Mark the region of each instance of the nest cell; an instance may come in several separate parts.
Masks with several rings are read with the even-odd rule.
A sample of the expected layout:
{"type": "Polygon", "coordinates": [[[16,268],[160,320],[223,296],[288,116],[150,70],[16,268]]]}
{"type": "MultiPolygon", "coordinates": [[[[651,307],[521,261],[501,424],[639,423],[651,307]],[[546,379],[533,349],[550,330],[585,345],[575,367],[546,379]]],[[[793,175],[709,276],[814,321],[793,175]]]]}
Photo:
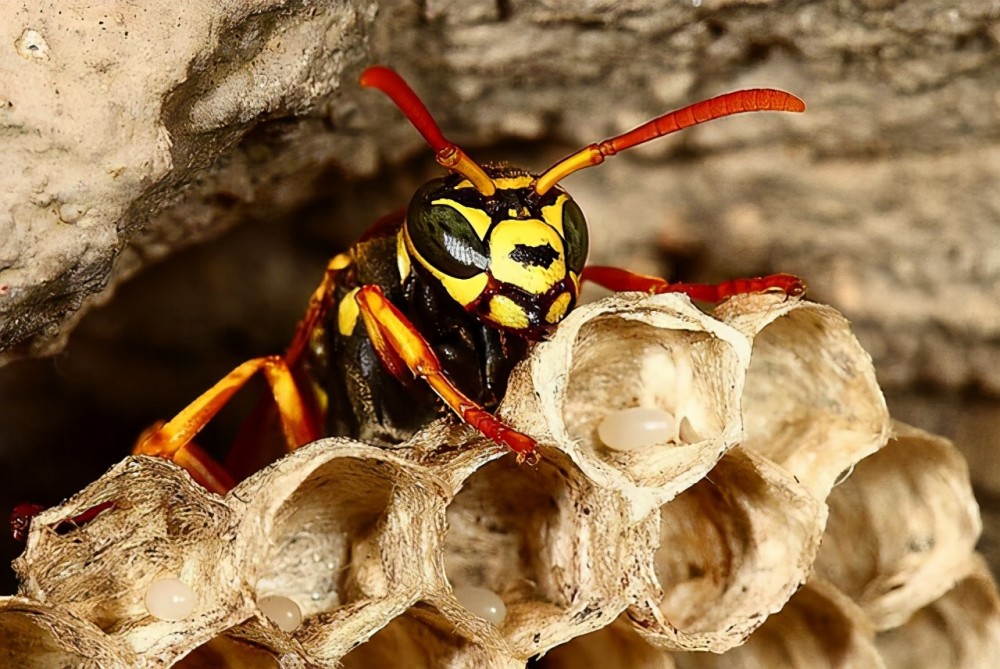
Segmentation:
{"type": "MultiPolygon", "coordinates": [[[[507,613],[498,631],[522,661],[572,637],[605,625],[626,606],[621,585],[622,566],[639,539],[622,532],[623,499],[607,491],[600,493],[562,453],[546,448],[537,467],[520,466],[510,457],[485,464],[467,478],[447,508],[448,531],[444,541],[444,567],[452,589],[474,587],[494,592],[502,599],[507,613]]],[[[454,622],[462,627],[470,624],[469,617],[454,622]]],[[[479,625],[489,624],[477,618],[479,625]]]]}
{"type": "Polygon", "coordinates": [[[194,483],[187,473],[172,463],[157,458],[131,457],[113,468],[99,480],[62,505],[44,511],[33,519],[26,549],[15,565],[22,579],[22,593],[38,601],[58,602],[62,607],[131,645],[136,651],[166,663],[184,650],[176,645],[180,635],[193,644],[203,642],[248,611],[238,588],[219,587],[232,580],[231,542],[235,536],[235,522],[225,502],[194,483]],[[151,584],[167,578],[179,579],[195,588],[196,601],[191,614],[180,620],[160,620],[149,613],[145,600],[151,584]],[[82,524],[69,520],[104,504],[107,509],[82,524]]]}
{"type": "Polygon", "coordinates": [[[682,653],[675,656],[678,669],[840,669],[884,669],[874,643],[874,631],[861,610],[844,595],[828,584],[814,580],[797,592],[780,612],[773,615],[741,645],[720,655],[705,653],[682,653]]]}
{"type": "Polygon", "coordinates": [[[734,296],[716,309],[715,314],[753,338],[753,350],[742,401],[743,423],[747,434],[743,444],[787,468],[819,499],[825,499],[831,488],[856,462],[880,448],[888,439],[890,423],[883,395],[877,383],[871,359],[854,336],[846,319],[832,308],[810,302],[767,295],[734,296]]]}
{"type": "Polygon", "coordinates": [[[481,645],[457,633],[448,620],[432,606],[421,601],[393,620],[364,643],[353,650],[341,659],[343,669],[365,669],[372,667],[407,669],[478,669],[519,666],[502,647],[490,647],[481,645]]]}
{"type": "Polygon", "coordinates": [[[741,436],[740,396],[750,356],[747,337],[695,309],[685,297],[676,295],[642,296],[618,295],[578,308],[559,327],[552,339],[538,346],[529,364],[516,369],[501,413],[530,434],[539,435],[570,455],[576,464],[599,485],[620,491],[633,502],[635,518],[641,517],[705,475],[726,450],[736,444],[741,436]],[[635,407],[661,410],[670,420],[672,432],[656,442],[626,449],[609,447],[598,435],[603,421],[635,407]]]}
{"type": "Polygon", "coordinates": [[[652,569],[659,587],[641,593],[635,606],[629,609],[630,616],[639,623],[639,630],[648,641],[664,648],[721,652],[739,644],[773,612],[779,610],[807,576],[817,551],[825,517],[825,508],[786,472],[750,450],[734,449],[702,480],[659,509],[660,543],[652,558],[652,569]]]}
{"type": "Polygon", "coordinates": [[[372,462],[350,456],[328,461],[311,473],[300,486],[277,510],[269,534],[270,550],[262,556],[261,563],[253,573],[257,576],[255,590],[258,600],[270,596],[287,597],[296,603],[306,618],[319,612],[328,611],[349,603],[353,596],[361,595],[359,584],[351,579],[360,572],[368,572],[369,589],[377,596],[385,594],[385,585],[370,561],[380,557],[373,553],[372,538],[384,521],[389,506],[393,480],[391,470],[381,470],[372,462]]]}
{"type": "Polygon", "coordinates": [[[625,617],[620,617],[614,623],[596,631],[580,636],[552,649],[543,656],[528,661],[527,669],[575,669],[581,667],[599,667],[603,669],[675,669],[675,664],[670,654],[647,643],[638,634],[625,617]]]}
{"type": "Polygon", "coordinates": [[[0,666],[22,669],[64,669],[70,667],[81,669],[98,669],[130,666],[135,659],[124,647],[92,625],[62,610],[18,597],[0,597],[0,666]]]}
{"type": "Polygon", "coordinates": [[[915,613],[900,627],[880,633],[876,638],[876,644],[888,669],[928,669],[946,667],[961,669],[992,669],[1000,656],[1000,602],[996,586],[985,563],[979,555],[971,557],[966,574],[953,588],[938,599],[915,613]]]}
{"type": "Polygon", "coordinates": [[[172,669],[214,669],[225,668],[256,669],[284,669],[285,664],[269,650],[226,635],[220,635],[199,646],[174,665],[172,669]]]}
{"type": "Polygon", "coordinates": [[[296,604],[303,619],[302,626],[290,633],[316,658],[336,658],[365,639],[414,602],[423,587],[426,570],[438,548],[437,527],[443,520],[443,493],[435,494],[435,485],[422,483],[420,468],[387,451],[344,439],[329,439],[300,449],[247,481],[229,495],[235,499],[252,499],[244,511],[239,550],[242,573],[258,601],[268,597],[285,597],[296,604]]]}
{"type": "Polygon", "coordinates": [[[829,497],[830,515],[823,545],[817,559],[817,571],[858,602],[880,630],[903,624],[913,612],[944,594],[963,573],[962,568],[969,560],[982,527],[965,460],[948,440],[899,423],[895,425],[896,436],[881,450],[858,463],[851,476],[835,488],[829,497]]]}

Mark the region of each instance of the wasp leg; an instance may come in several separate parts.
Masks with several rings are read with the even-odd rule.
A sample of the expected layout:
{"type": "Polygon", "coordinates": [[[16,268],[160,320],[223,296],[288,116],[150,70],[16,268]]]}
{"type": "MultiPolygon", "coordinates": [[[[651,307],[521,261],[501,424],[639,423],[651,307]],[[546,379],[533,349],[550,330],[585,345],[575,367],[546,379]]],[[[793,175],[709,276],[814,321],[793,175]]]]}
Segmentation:
{"type": "MultiPolygon", "coordinates": [[[[322,400],[310,391],[309,372],[302,369],[300,363],[312,339],[322,326],[322,321],[332,305],[332,299],[340,272],[353,261],[345,252],[334,257],[329,261],[321,281],[310,297],[304,314],[297,325],[292,340],[283,357],[285,363],[297,381],[297,386],[303,394],[302,401],[309,432],[316,436],[321,434],[325,406],[322,400]]],[[[226,456],[225,469],[238,478],[243,478],[282,456],[283,450],[271,438],[279,416],[270,397],[263,395],[243,422],[226,456]]]]}
{"type": "Polygon", "coordinates": [[[304,315],[297,326],[292,341],[285,354],[284,359],[289,366],[293,366],[298,360],[308,344],[313,332],[329,309],[331,304],[331,297],[335,288],[337,274],[351,263],[350,257],[343,253],[336,256],[329,261],[323,279],[310,298],[304,315]]]}
{"type": "Polygon", "coordinates": [[[730,280],[717,284],[671,283],[661,278],[644,275],[613,267],[597,266],[588,266],[583,270],[582,280],[592,282],[616,292],[631,291],[647,292],[654,294],[673,292],[680,292],[696,300],[718,303],[734,295],[751,293],[782,292],[791,297],[799,296],[805,293],[806,287],[803,281],[796,276],[785,274],[778,274],[755,278],[730,280]]]}
{"type": "MultiPolygon", "coordinates": [[[[32,519],[48,507],[31,503],[20,503],[15,506],[10,515],[10,523],[13,540],[20,543],[26,541],[29,532],[32,519]]],[[[100,514],[109,509],[114,509],[117,505],[116,501],[112,500],[100,503],[74,516],[63,520],[51,527],[57,534],[64,535],[90,522],[100,514]]]]}
{"type": "Polygon", "coordinates": [[[356,299],[370,339],[379,356],[394,375],[399,376],[403,364],[414,375],[424,380],[462,420],[498,444],[506,446],[515,452],[520,462],[537,460],[537,445],[534,440],[506,425],[463,393],[447,378],[433,349],[411,322],[391,303],[387,300],[377,286],[367,284],[358,291],[356,299]]]}
{"type": "Polygon", "coordinates": [[[189,471],[196,480],[215,492],[225,492],[232,487],[232,480],[221,466],[214,462],[208,454],[191,442],[196,435],[255,373],[262,371],[270,387],[279,412],[286,441],[291,450],[312,441],[317,436],[311,427],[301,395],[287,364],[281,356],[269,356],[245,361],[169,421],[152,426],[138,440],[132,453],[157,456],[172,460],[189,471]]]}

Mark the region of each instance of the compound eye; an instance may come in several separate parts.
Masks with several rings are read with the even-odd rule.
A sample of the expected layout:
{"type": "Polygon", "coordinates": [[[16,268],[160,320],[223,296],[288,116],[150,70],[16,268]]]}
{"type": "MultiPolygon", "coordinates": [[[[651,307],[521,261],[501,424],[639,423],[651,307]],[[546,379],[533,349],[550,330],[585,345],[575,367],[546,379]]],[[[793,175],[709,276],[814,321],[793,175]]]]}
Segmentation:
{"type": "Polygon", "coordinates": [[[423,202],[414,204],[408,213],[407,228],[412,242],[420,256],[435,268],[447,275],[462,279],[474,277],[488,268],[489,258],[484,244],[464,215],[452,207],[444,204],[431,204],[423,202]]]}
{"type": "Polygon", "coordinates": [[[577,274],[581,274],[587,259],[589,248],[589,231],[587,222],[581,209],[573,200],[566,200],[563,206],[562,221],[563,233],[566,245],[566,258],[568,268],[577,274]]]}

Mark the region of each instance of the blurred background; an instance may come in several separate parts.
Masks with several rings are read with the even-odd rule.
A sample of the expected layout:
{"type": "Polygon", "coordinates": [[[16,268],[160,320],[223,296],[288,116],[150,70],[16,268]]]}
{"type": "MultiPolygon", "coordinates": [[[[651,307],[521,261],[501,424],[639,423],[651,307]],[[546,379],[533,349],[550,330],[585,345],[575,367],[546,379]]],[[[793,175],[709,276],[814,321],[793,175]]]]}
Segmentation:
{"type": "MultiPolygon", "coordinates": [[[[118,271],[100,300],[72,330],[64,349],[46,358],[13,360],[0,369],[0,513],[23,500],[53,505],[88,484],[125,455],[144,426],[173,414],[242,360],[284,349],[328,258],[346,247],[376,218],[404,205],[418,185],[440,172],[419,137],[381,95],[357,90],[356,75],[370,62],[396,66],[423,97],[449,137],[480,161],[505,160],[539,171],[567,153],[679,106],[737,88],[769,86],[790,90],[807,100],[806,115],[760,114],[719,121],[621,155],[565,181],[592,223],[592,261],[693,282],[780,272],[796,273],[809,283],[811,297],[844,311],[873,359],[894,417],[954,439],[969,461],[985,524],[981,548],[1000,571],[1000,234],[1000,36],[997,3],[894,0],[657,3],[653,2],[424,2],[344,3],[366,13],[356,49],[347,56],[341,89],[307,109],[281,107],[245,122],[200,173],[170,198],[148,198],[141,225],[123,227],[128,271],[118,271]]],[[[206,446],[221,454],[253,391],[206,430],[206,446]]],[[[225,50],[247,35],[222,32],[216,51],[199,66],[204,74],[240,58],[225,50]]],[[[185,137],[177,114],[163,117],[172,137],[185,137]]],[[[4,533],[1,556],[5,564],[20,551],[4,533]]],[[[3,569],[0,593],[14,592],[13,572],[3,569]]],[[[279,19],[261,14],[256,30],[279,19]]],[[[28,349],[15,341],[9,359],[28,349]]]]}

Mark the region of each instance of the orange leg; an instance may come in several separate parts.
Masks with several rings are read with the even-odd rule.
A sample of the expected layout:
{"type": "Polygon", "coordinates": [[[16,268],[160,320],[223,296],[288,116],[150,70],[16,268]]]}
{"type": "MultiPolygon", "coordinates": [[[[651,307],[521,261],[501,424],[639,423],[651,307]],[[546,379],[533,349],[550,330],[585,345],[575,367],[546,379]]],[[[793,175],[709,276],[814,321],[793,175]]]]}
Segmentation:
{"type": "Polygon", "coordinates": [[[763,277],[746,279],[737,279],[715,284],[670,283],[663,279],[635,273],[619,268],[599,266],[588,266],[583,271],[582,280],[593,282],[601,286],[617,292],[630,291],[648,292],[654,294],[673,292],[683,293],[696,300],[718,303],[734,295],[741,294],[778,291],[792,297],[803,295],[807,287],[798,277],[786,274],[776,274],[763,277]]]}
{"type": "Polygon", "coordinates": [[[258,371],[263,373],[270,387],[279,412],[286,441],[290,450],[310,442],[318,436],[311,428],[299,390],[284,359],[277,355],[248,360],[236,368],[168,422],[151,426],[138,440],[132,453],[158,456],[172,460],[189,471],[196,480],[215,492],[223,493],[233,486],[229,475],[203,451],[191,442],[195,436],[222,408],[241,387],[258,371]]]}
{"type": "Polygon", "coordinates": [[[508,447],[517,453],[518,461],[537,462],[537,445],[534,440],[506,425],[463,393],[447,378],[433,349],[411,322],[392,304],[387,300],[377,286],[368,285],[361,288],[357,294],[356,299],[370,339],[379,356],[394,374],[398,374],[400,362],[416,376],[424,380],[461,419],[497,443],[508,447]]]}

